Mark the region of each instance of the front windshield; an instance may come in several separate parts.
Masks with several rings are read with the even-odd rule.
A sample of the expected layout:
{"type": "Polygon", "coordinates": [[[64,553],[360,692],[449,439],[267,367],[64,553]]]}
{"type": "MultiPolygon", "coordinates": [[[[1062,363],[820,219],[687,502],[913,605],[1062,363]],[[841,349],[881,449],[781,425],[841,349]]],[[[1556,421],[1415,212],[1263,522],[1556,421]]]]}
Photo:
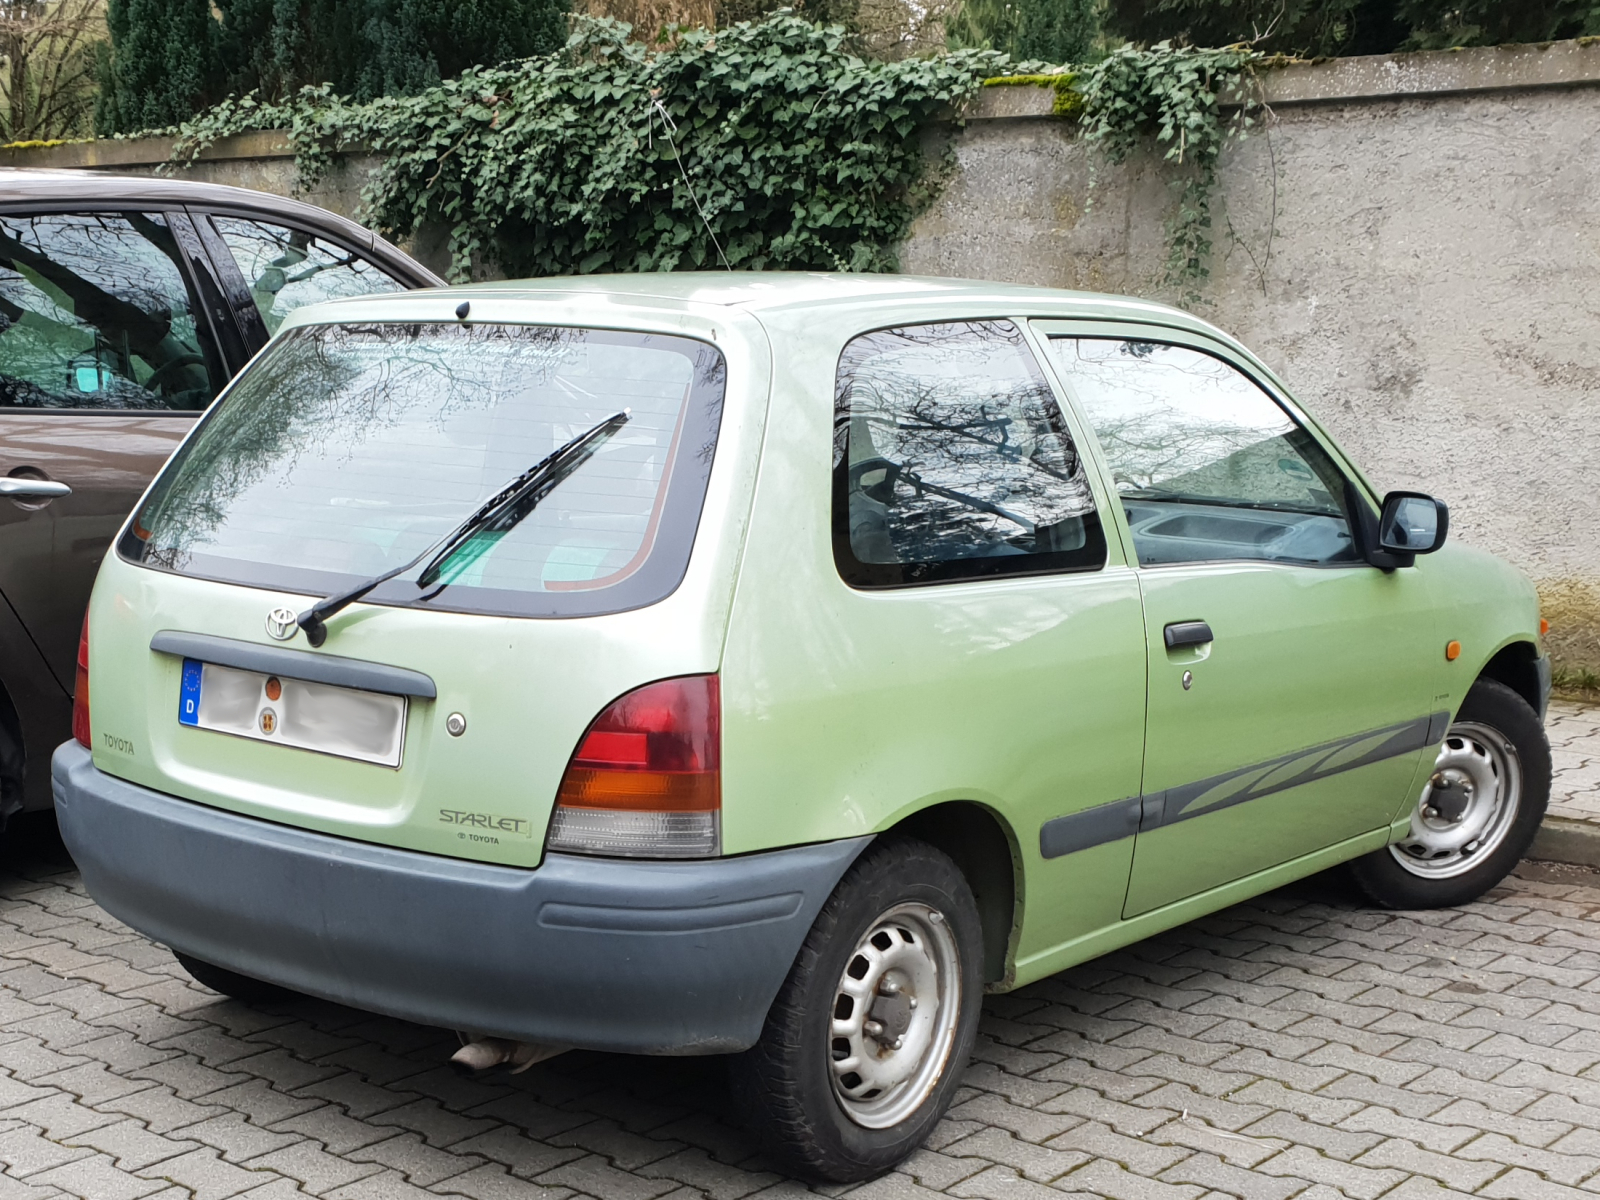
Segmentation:
{"type": "Polygon", "coordinates": [[[403,564],[449,532],[488,498],[562,444],[624,408],[630,420],[524,519],[507,531],[476,535],[425,590],[410,572],[370,592],[365,602],[532,616],[588,615],[650,604],[673,591],[686,569],[720,421],[725,374],[721,353],[705,343],[673,336],[551,327],[415,324],[309,325],[285,333],[237,383],[165,469],[118,545],[122,557],[157,569],[259,587],[326,596],[403,564]]]}

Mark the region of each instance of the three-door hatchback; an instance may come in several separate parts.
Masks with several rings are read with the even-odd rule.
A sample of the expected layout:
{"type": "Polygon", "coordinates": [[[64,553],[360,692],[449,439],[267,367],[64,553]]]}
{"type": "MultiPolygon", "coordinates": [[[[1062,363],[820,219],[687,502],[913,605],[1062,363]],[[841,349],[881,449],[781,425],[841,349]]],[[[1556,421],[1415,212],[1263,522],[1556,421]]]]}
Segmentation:
{"type": "Polygon", "coordinates": [[[117,917],[172,948],[198,981],[246,1000],[276,986],[464,1033],[463,1064],[523,1066],[566,1046],[657,1054],[730,1054],[741,1105],[776,1156],[810,1177],[855,1180],[889,1167],[920,1143],[949,1102],[973,1042],[983,992],[1012,988],[1341,861],[1376,902],[1403,908],[1464,903],[1499,881],[1529,845],[1548,801],[1549,756],[1540,721],[1550,681],[1533,587],[1499,560],[1451,543],[1445,506],[1418,492],[1381,496],[1253,356],[1201,320],[1137,300],[953,281],[792,275],[663,275],[552,280],[338,301],[301,310],[201,421],[136,508],[99,573],[80,656],[75,738],[55,754],[53,778],[62,831],[92,895],[117,917]]]}

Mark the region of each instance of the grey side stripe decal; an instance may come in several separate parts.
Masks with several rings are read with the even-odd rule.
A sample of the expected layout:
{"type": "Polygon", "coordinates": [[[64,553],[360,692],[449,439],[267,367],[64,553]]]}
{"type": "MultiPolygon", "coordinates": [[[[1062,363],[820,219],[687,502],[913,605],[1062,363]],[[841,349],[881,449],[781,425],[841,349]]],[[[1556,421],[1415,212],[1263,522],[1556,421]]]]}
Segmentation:
{"type": "Polygon", "coordinates": [[[1448,726],[1449,714],[1441,712],[1416,720],[1363,733],[1168,790],[1095,807],[1045,822],[1040,829],[1041,856],[1054,858],[1220,810],[1438,744],[1448,726]]]}

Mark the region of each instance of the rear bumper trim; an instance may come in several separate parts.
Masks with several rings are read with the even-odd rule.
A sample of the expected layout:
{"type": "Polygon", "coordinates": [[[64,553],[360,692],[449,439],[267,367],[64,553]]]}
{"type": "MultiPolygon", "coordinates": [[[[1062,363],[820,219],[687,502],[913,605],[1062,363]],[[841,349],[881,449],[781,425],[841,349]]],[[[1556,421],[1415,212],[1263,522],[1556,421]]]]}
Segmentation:
{"type": "Polygon", "coordinates": [[[51,767],[60,830],[92,896],[118,919],[158,941],[207,962],[328,1000],[425,1024],[546,1043],[637,1053],[686,1054],[738,1051],[755,1043],[770,1006],[821,906],[870,837],[714,860],[657,862],[548,854],[538,869],[502,867],[348,840],[217,810],[128,782],[95,769],[89,751],[72,741],[57,749],[51,767]]]}

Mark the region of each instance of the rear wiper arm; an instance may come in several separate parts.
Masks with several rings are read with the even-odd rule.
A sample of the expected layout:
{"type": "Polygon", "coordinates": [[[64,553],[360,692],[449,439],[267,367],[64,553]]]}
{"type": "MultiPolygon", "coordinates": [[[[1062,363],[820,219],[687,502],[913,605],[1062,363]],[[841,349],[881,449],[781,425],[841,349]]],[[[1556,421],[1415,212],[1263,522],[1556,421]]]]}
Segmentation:
{"type": "Polygon", "coordinates": [[[474,535],[493,526],[496,532],[507,532],[525,517],[630,419],[631,409],[621,410],[570,440],[510,482],[442,538],[404,564],[323,599],[298,616],[296,623],[313,647],[320,647],[326,639],[326,620],[380,585],[428,561],[416,584],[423,589],[437,579],[445,563],[474,535]]]}

